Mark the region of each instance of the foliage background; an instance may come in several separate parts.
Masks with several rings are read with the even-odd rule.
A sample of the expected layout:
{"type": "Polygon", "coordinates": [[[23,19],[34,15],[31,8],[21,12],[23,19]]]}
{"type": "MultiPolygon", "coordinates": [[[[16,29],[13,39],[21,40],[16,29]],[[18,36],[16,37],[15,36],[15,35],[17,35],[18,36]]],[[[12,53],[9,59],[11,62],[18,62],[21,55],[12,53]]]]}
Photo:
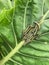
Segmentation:
{"type": "MultiPolygon", "coordinates": [[[[15,48],[15,47],[17,44],[18,43],[22,40],[21,36],[22,38],[22,34],[23,30],[29,25],[34,23],[32,22],[38,21],[39,21],[39,20],[49,8],[49,0],[11,0],[13,1],[7,0],[0,0],[0,61],[4,56],[5,58],[7,54],[8,55],[10,51],[14,48],[15,48]]],[[[25,46],[23,46],[17,54],[13,55],[13,56],[9,61],[4,64],[7,65],[49,65],[49,14],[46,19],[43,21],[45,21],[41,26],[40,30],[39,31],[39,35],[37,39],[38,40],[34,40],[30,43],[25,46]]]]}

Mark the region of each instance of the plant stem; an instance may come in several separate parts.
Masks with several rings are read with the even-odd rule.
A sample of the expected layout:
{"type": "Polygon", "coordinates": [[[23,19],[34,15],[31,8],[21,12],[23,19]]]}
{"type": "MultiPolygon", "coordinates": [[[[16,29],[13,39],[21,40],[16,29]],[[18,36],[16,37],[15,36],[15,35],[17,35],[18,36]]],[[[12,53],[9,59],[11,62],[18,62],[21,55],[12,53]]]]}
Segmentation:
{"type": "Polygon", "coordinates": [[[4,65],[14,54],[18,52],[23,45],[24,45],[25,41],[21,41],[10,53],[0,61],[0,65],[4,65]]]}
{"type": "Polygon", "coordinates": [[[24,31],[25,29],[26,25],[25,27],[26,21],[26,17],[28,5],[31,1],[32,0],[28,1],[27,1],[24,14],[24,20],[23,27],[24,31]]]}
{"type": "Polygon", "coordinates": [[[41,25],[44,21],[44,20],[48,14],[49,13],[49,9],[43,16],[41,20],[39,21],[39,25],[41,25]]]}

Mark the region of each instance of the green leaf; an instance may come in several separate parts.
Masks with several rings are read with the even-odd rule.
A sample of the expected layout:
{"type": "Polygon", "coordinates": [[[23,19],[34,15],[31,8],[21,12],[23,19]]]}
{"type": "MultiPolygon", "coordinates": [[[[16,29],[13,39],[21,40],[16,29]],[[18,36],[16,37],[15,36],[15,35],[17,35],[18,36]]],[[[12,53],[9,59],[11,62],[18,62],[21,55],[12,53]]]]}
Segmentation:
{"type": "Polygon", "coordinates": [[[6,9],[10,9],[12,6],[12,4],[10,0],[5,0],[7,1],[3,0],[0,0],[1,6],[0,7],[6,8],[6,9]],[[3,6],[4,6],[5,7],[3,7],[3,6]]]}
{"type": "Polygon", "coordinates": [[[22,0],[23,1],[19,0],[15,2],[17,3],[16,4],[15,7],[16,5],[16,10],[15,15],[16,13],[15,17],[16,23],[15,24],[17,25],[13,25],[16,27],[16,31],[18,36],[18,38],[22,38],[21,37],[23,31],[21,30],[24,30],[28,25],[33,24],[34,21],[37,20],[38,17],[36,16],[40,15],[39,18],[41,16],[39,12],[39,10],[38,6],[40,6],[37,0],[37,2],[35,1],[34,3],[34,0],[24,0],[26,1],[22,0]],[[19,33],[19,31],[20,31],[20,32],[19,33]]]}
{"type": "MultiPolygon", "coordinates": [[[[7,1],[9,0],[6,1],[1,0],[1,6],[3,2],[3,5],[1,8],[0,19],[0,52],[1,50],[0,55],[0,59],[3,59],[5,57],[6,59],[6,54],[8,57],[8,55],[13,49],[14,47],[14,50],[16,46],[17,48],[17,43],[23,40],[22,39],[22,37],[21,39],[23,31],[28,27],[26,26],[33,25],[33,22],[37,21],[38,22],[41,16],[43,16],[46,10],[48,9],[47,6],[45,8],[45,4],[46,5],[48,4],[43,0],[18,0],[10,1],[10,3],[9,5],[7,1]],[[4,2],[5,1],[5,4],[4,2]]],[[[32,41],[33,42],[26,44],[28,45],[24,45],[21,49],[20,48],[18,52],[9,59],[10,60],[6,62],[5,65],[49,65],[49,21],[48,23],[49,19],[49,18],[47,18],[43,21],[45,22],[40,26],[40,29],[38,33],[37,39],[32,41]]]]}
{"type": "Polygon", "coordinates": [[[45,4],[48,9],[49,9],[49,0],[45,0],[45,3],[47,4],[45,4]]]}
{"type": "MultiPolygon", "coordinates": [[[[1,12],[0,17],[0,33],[4,34],[9,40],[14,40],[13,39],[13,34],[12,36],[13,33],[11,28],[11,24],[13,16],[13,9],[7,10],[5,9],[1,12]],[[10,33],[10,34],[9,35],[9,33],[10,33]],[[9,38],[10,38],[11,39],[9,39],[9,38]]],[[[13,42],[14,41],[12,41],[12,42],[13,42]]]]}

